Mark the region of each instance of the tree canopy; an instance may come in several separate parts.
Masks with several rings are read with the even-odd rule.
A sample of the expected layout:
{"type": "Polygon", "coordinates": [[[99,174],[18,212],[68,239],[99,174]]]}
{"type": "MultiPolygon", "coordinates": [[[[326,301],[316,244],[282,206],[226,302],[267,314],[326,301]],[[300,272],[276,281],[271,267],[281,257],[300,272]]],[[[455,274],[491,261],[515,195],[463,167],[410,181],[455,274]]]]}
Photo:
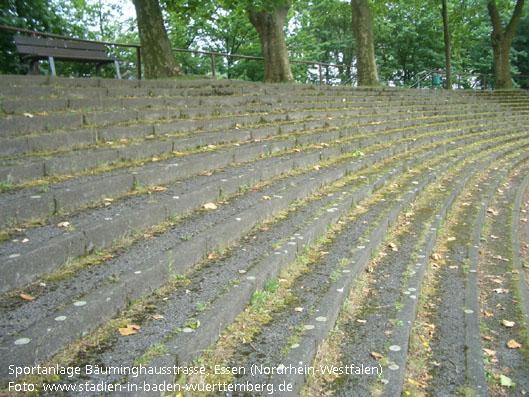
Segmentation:
{"type": "MultiPolygon", "coordinates": [[[[171,47],[176,48],[270,57],[265,50],[278,39],[286,42],[283,57],[340,65],[345,64],[354,66],[342,68],[323,67],[324,82],[334,83],[357,82],[361,50],[359,40],[354,34],[351,0],[159,0],[165,27],[171,47]],[[279,9],[280,19],[271,18],[279,9]],[[268,42],[263,40],[268,33],[268,42]]],[[[400,85],[411,85],[427,71],[445,70],[445,47],[441,6],[441,0],[362,0],[369,6],[372,22],[374,55],[378,77],[383,84],[400,85]]],[[[492,74],[495,70],[492,38],[494,20],[490,16],[490,4],[494,2],[502,28],[506,30],[516,9],[521,10],[517,28],[514,32],[509,52],[509,72],[513,74],[529,74],[529,12],[521,0],[470,0],[462,1],[446,0],[447,27],[450,33],[450,54],[453,73],[475,73],[492,74]]],[[[127,2],[92,0],[3,0],[0,18],[1,24],[85,38],[139,44],[138,23],[131,19],[123,23],[124,9],[133,8],[131,0],[127,2]]],[[[216,57],[217,75],[259,81],[267,78],[266,71],[261,61],[216,57]]],[[[0,31],[3,55],[0,65],[1,73],[26,73],[27,67],[15,56],[11,33],[0,31]]],[[[190,54],[174,54],[183,73],[206,74],[211,70],[209,57],[190,54]]],[[[319,80],[318,67],[293,63],[285,66],[296,81],[307,82],[319,80]]],[[[129,69],[133,67],[134,54],[108,48],[117,56],[131,60],[129,69]]],[[[84,74],[83,65],[63,67],[77,75],[84,74]]],[[[529,89],[529,79],[514,79],[515,86],[529,89]]],[[[461,84],[479,86],[481,81],[462,78],[461,84]]],[[[287,76],[282,81],[292,80],[287,76]]]]}

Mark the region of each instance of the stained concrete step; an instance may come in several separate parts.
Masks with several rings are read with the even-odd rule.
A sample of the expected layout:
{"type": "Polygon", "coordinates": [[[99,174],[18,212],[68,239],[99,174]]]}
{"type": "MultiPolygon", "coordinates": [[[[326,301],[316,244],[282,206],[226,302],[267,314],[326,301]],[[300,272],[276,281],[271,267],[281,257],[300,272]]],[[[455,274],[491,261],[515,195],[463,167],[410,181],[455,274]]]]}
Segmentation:
{"type": "MultiPolygon", "coordinates": [[[[118,143],[119,149],[105,147],[96,149],[78,150],[68,153],[47,154],[44,158],[34,157],[25,158],[21,164],[21,159],[4,160],[0,167],[0,180],[6,183],[15,183],[20,181],[40,178],[46,176],[70,174],[98,167],[120,161],[147,159],[164,154],[169,154],[175,151],[179,152],[206,146],[237,142],[241,143],[249,139],[260,139],[272,137],[274,133],[278,134],[283,131],[281,125],[261,127],[257,125],[250,131],[250,135],[239,127],[230,133],[222,131],[209,133],[203,132],[178,139],[161,136],[161,140],[153,138],[151,134],[155,130],[150,125],[146,125],[143,132],[152,138],[144,142],[133,142],[131,146],[120,140],[118,143]]],[[[18,139],[15,144],[14,140],[6,141],[6,149],[25,151],[30,139],[18,139]]],[[[86,137],[92,140],[97,140],[92,130],[88,133],[74,134],[78,138],[76,146],[86,137]]],[[[112,132],[117,133],[115,127],[110,127],[107,131],[101,130],[96,135],[100,137],[105,136],[112,138],[112,132]]],[[[418,112],[413,114],[416,119],[423,115],[422,124],[426,124],[430,122],[426,115],[418,112]]],[[[55,138],[53,142],[63,143],[64,134],[49,136],[55,138]]],[[[502,113],[488,113],[491,120],[495,118],[499,119],[502,113]]],[[[328,124],[328,119],[321,119],[320,128],[328,124]]],[[[431,122],[440,123],[444,121],[439,117],[435,117],[431,122]]],[[[133,126],[124,127],[120,128],[127,134],[133,126]]],[[[36,138],[42,146],[43,137],[36,138]]],[[[466,116],[457,119],[458,121],[470,118],[466,116]]],[[[297,124],[298,128],[302,129],[305,124],[297,124]]],[[[512,122],[516,122],[516,117],[511,117],[512,122]]],[[[362,120],[367,121],[366,116],[362,116],[362,120]]],[[[387,128],[392,128],[391,124],[386,124],[387,128]]],[[[313,127],[318,128],[312,121],[313,127]]],[[[505,112],[505,117],[510,112],[505,112]]],[[[350,121],[348,117],[345,121],[350,121]]],[[[404,127],[401,122],[400,127],[404,127]]]]}
{"type": "MultiPolygon", "coordinates": [[[[3,225],[15,222],[21,223],[30,218],[41,218],[62,211],[79,207],[88,201],[111,197],[122,194],[131,189],[136,183],[147,187],[153,183],[145,183],[154,173],[158,175],[157,179],[158,183],[165,183],[190,174],[182,174],[182,170],[189,170],[192,174],[214,169],[217,166],[225,166],[231,161],[245,161],[280,150],[288,150],[297,145],[308,145],[334,139],[352,137],[358,134],[374,133],[381,134],[384,130],[384,124],[377,124],[361,128],[352,127],[326,134],[302,135],[294,139],[265,142],[231,147],[225,149],[221,148],[215,161],[204,168],[205,163],[200,159],[209,157],[208,153],[187,156],[181,161],[177,158],[153,163],[138,170],[132,170],[133,174],[128,170],[117,171],[113,173],[104,173],[98,176],[81,178],[85,181],[79,184],[74,180],[32,189],[19,193],[2,195],[2,213],[3,225]],[[159,179],[165,173],[167,177],[159,179]],[[175,162],[180,165],[174,167],[175,162]],[[166,171],[161,171],[164,166],[166,171]],[[193,158],[199,159],[193,162],[193,158]],[[108,189],[109,183],[112,189],[108,189]]],[[[422,132],[434,131],[440,128],[465,128],[464,125],[457,126],[447,125],[434,125],[430,128],[409,128],[403,131],[406,136],[422,132]]],[[[479,125],[471,127],[466,131],[479,131],[486,127],[479,125]]],[[[235,129],[232,134],[236,139],[242,133],[235,129]]],[[[141,145],[130,149],[132,153],[137,150],[141,151],[141,145]]],[[[67,161],[64,170],[69,170],[67,161]]],[[[20,168],[30,167],[31,163],[20,168]]],[[[272,132],[267,128],[265,132],[272,132]]],[[[40,164],[36,163],[38,170],[40,164]]],[[[213,154],[219,151],[213,150],[213,154]]],[[[192,140],[191,144],[197,143],[192,140]]],[[[401,135],[396,131],[397,136],[401,135]]],[[[160,143],[154,146],[159,147],[160,143]]]]}
{"type": "MultiPolygon", "coordinates": [[[[286,206],[295,199],[302,197],[325,185],[346,175],[343,171],[337,173],[335,168],[320,172],[320,177],[299,184],[289,189],[279,188],[274,196],[273,200],[264,200],[242,211],[237,211],[239,217],[228,222],[224,221],[218,222],[206,234],[205,240],[196,236],[189,242],[181,242],[182,249],[175,249],[174,253],[168,256],[167,252],[173,252],[173,248],[151,260],[136,265],[132,264],[134,270],[132,278],[125,275],[118,277],[118,281],[102,287],[89,295],[84,295],[82,302],[89,302],[82,305],[82,311],[86,314],[97,308],[98,314],[97,318],[99,322],[106,316],[114,312],[116,307],[123,308],[123,304],[119,304],[120,296],[132,299],[145,293],[136,289],[141,285],[145,288],[144,278],[148,277],[150,287],[155,288],[162,282],[167,279],[167,261],[169,260],[169,273],[179,274],[216,247],[226,245],[225,238],[232,239],[253,227],[254,223],[275,213],[286,206]],[[101,310],[101,303],[108,309],[108,314],[103,314],[101,310]],[[236,226],[237,232],[232,230],[228,233],[220,232],[236,226]],[[146,263],[156,265],[152,267],[145,267],[146,263]],[[109,292],[112,296],[111,300],[106,298],[109,292]],[[263,211],[258,210],[262,207],[263,211]]],[[[63,323],[57,328],[57,321],[51,318],[59,318],[55,313],[49,319],[45,319],[46,328],[54,329],[54,337],[45,342],[40,335],[39,348],[39,357],[44,357],[54,353],[57,348],[78,335],[78,327],[90,327],[88,319],[79,317],[73,322],[69,322],[66,328],[63,323]],[[61,333],[61,337],[57,338],[57,332],[61,333]]],[[[24,332],[27,338],[34,340],[37,334],[41,334],[42,324],[36,324],[24,332]]],[[[22,350],[33,349],[29,343],[20,345],[17,362],[23,363],[27,359],[33,360],[26,354],[19,355],[22,350]]],[[[61,313],[68,318],[73,315],[67,306],[61,313]]],[[[78,311],[81,305],[74,302],[73,310],[78,311]]]]}

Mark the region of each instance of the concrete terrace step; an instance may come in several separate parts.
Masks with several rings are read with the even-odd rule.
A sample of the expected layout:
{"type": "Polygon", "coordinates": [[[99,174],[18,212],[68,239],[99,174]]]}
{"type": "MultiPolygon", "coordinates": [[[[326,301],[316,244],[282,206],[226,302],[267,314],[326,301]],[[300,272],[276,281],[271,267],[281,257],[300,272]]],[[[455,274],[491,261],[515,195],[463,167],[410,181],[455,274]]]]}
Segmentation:
{"type": "MultiPolygon", "coordinates": [[[[194,263],[209,252],[214,251],[218,244],[227,245],[230,239],[235,239],[239,233],[244,233],[252,228],[254,223],[275,213],[297,198],[298,199],[320,187],[344,177],[345,173],[336,169],[330,168],[322,172],[318,170],[312,174],[321,174],[318,178],[306,179],[295,184],[281,182],[277,188],[272,188],[268,194],[272,195],[275,199],[260,201],[244,209],[237,205],[237,218],[224,221],[216,222],[206,230],[204,238],[199,234],[195,236],[188,242],[184,242],[172,247],[166,247],[164,253],[157,253],[155,258],[145,261],[145,257],[136,263],[131,263],[127,266],[134,270],[131,274],[132,278],[126,272],[116,276],[119,281],[98,288],[92,293],[83,295],[83,301],[89,303],[83,310],[84,316],[92,311],[91,307],[99,312],[97,321],[101,321],[105,316],[101,310],[101,306],[106,300],[107,316],[112,314],[117,306],[123,309],[125,302],[122,298],[133,299],[142,295],[148,288],[158,288],[160,282],[173,272],[181,274],[194,263]],[[292,186],[288,189],[282,189],[281,185],[292,186]],[[110,292],[112,299],[106,299],[110,292]],[[229,233],[223,233],[224,230],[229,230],[229,233]],[[233,228],[238,228],[237,233],[233,228]],[[170,270],[167,274],[168,265],[170,270]],[[138,289],[141,285],[143,290],[138,289]]],[[[80,330],[78,326],[87,327],[90,321],[85,316],[85,321],[77,316],[75,324],[68,322],[68,328],[61,324],[58,328],[54,319],[60,316],[72,317],[71,309],[67,308],[63,311],[51,314],[50,318],[42,320],[46,323],[46,328],[56,329],[47,343],[40,336],[39,345],[39,353],[41,357],[52,354],[56,351],[57,347],[76,337],[80,330]],[[61,337],[57,339],[57,332],[61,332],[61,337]]],[[[24,331],[28,338],[34,340],[41,331],[43,324],[37,323],[30,326],[24,331]]],[[[235,216],[229,213],[229,205],[221,211],[228,211],[227,218],[235,216]]],[[[30,343],[24,350],[34,350],[30,343]]],[[[310,244],[311,239],[307,238],[306,244],[310,244]]],[[[220,211],[216,218],[222,218],[220,211]]],[[[29,357],[26,353],[20,357],[29,357]]],[[[417,160],[421,159],[420,155],[417,160]]]]}
{"type": "MultiPolygon", "coordinates": [[[[0,167],[0,347],[5,362],[20,366],[45,365],[77,366],[96,362],[104,366],[165,365],[200,365],[311,365],[318,349],[342,327],[357,331],[343,334],[334,362],[377,363],[370,352],[379,350],[388,360],[383,362],[386,376],[361,383],[345,377],[334,383],[316,376],[267,376],[228,378],[230,383],[259,382],[277,387],[285,381],[293,386],[293,395],[311,396],[314,389],[338,395],[354,395],[377,390],[392,396],[407,390],[408,368],[415,316],[423,316],[415,298],[431,292],[422,277],[437,238],[444,242],[443,227],[456,227],[449,233],[468,254],[465,261],[475,262],[477,246],[484,244],[492,259],[506,256],[499,239],[496,245],[483,241],[484,216],[491,205],[511,210],[508,200],[515,200],[520,209],[521,194],[504,193],[504,177],[522,190],[524,178],[510,171],[527,169],[529,96],[523,92],[453,92],[398,89],[273,85],[205,79],[185,81],[128,81],[17,76],[0,76],[0,153],[3,157],[0,167]],[[354,285],[365,272],[370,288],[379,288],[379,297],[363,296],[355,301],[365,317],[340,313],[354,285]],[[142,325],[135,336],[121,337],[116,330],[127,324],[142,325]],[[385,242],[393,236],[403,247],[395,258],[385,242]],[[361,326],[371,329],[372,338],[362,333],[361,326]],[[449,208],[462,208],[466,216],[449,208]],[[376,284],[368,276],[376,272],[376,284]]],[[[435,312],[440,327],[461,326],[450,345],[466,344],[470,348],[454,353],[443,338],[430,341],[439,362],[451,354],[461,367],[454,390],[442,386],[448,375],[441,374],[431,390],[433,394],[455,393],[457,387],[468,387],[481,394],[485,383],[476,376],[483,364],[477,304],[480,285],[471,273],[462,272],[460,279],[440,278],[444,286],[461,284],[451,309],[448,296],[434,295],[442,300],[435,312]],[[460,306],[475,309],[465,322],[456,324],[460,306]]],[[[122,375],[83,375],[59,380],[64,383],[174,382],[173,376],[127,378],[122,375]]],[[[490,221],[494,235],[512,234],[513,247],[518,229],[490,221]]],[[[8,375],[6,366],[0,368],[0,382],[31,380],[8,375]]],[[[523,342],[524,320],[513,315],[522,332],[509,337],[523,342]]],[[[501,317],[491,295],[483,305],[501,317]]],[[[523,276],[522,260],[517,260],[518,275],[523,276]]],[[[520,354],[513,366],[523,368],[520,354]]],[[[518,309],[502,300],[512,313],[518,309]]],[[[523,376],[514,380],[524,386],[523,376]]],[[[41,377],[37,381],[58,381],[41,377]]]]}
{"type": "MultiPolygon", "coordinates": [[[[150,134],[159,127],[146,125],[144,132],[148,138],[145,142],[132,142],[127,145],[127,136],[121,136],[116,145],[96,148],[84,149],[80,148],[72,152],[58,153],[47,153],[43,156],[33,156],[22,159],[15,157],[11,160],[4,160],[0,166],[0,180],[10,183],[49,176],[69,174],[98,167],[118,161],[148,159],[156,156],[214,145],[233,142],[243,142],[244,136],[248,139],[257,139],[270,138],[281,135],[288,128],[295,127],[302,130],[307,125],[300,119],[295,125],[287,122],[283,124],[274,123],[275,127],[268,125],[261,126],[255,125],[248,136],[242,124],[230,133],[222,131],[209,133],[205,132],[190,134],[181,138],[172,138],[170,134],[150,134]]],[[[347,116],[341,113],[336,114],[341,117],[331,122],[328,117],[318,120],[308,119],[312,127],[316,129],[344,123],[354,122],[355,118],[347,116]]],[[[416,119],[420,119],[423,125],[444,122],[442,118],[437,115],[430,118],[428,113],[415,112],[411,115],[416,119]]],[[[28,139],[22,139],[15,142],[13,140],[4,142],[11,144],[6,149],[24,151],[28,144],[28,139]]],[[[105,136],[109,138],[119,133],[116,127],[109,127],[106,131],[101,129],[96,134],[100,137],[105,136]]],[[[498,121],[502,118],[507,121],[509,112],[488,112],[489,117],[498,121]]],[[[83,136],[93,136],[95,132],[91,131],[87,134],[68,135],[72,138],[78,138],[77,142],[82,141],[83,136]]],[[[364,115],[355,119],[361,124],[372,120],[372,116],[364,115]]],[[[62,143],[64,135],[50,135],[57,142],[62,143]]],[[[125,133],[130,133],[131,126],[117,127],[125,133]]],[[[456,119],[459,123],[477,115],[465,116],[456,119]]],[[[410,115],[405,113],[399,125],[403,127],[407,121],[406,117],[410,115]]],[[[444,117],[455,119],[458,114],[447,113],[444,117]]],[[[512,122],[521,117],[520,112],[515,116],[509,118],[512,122]]],[[[387,128],[392,128],[391,123],[385,123],[387,128]]],[[[36,138],[42,144],[43,136],[36,138]]],[[[296,130],[291,130],[289,134],[297,134],[296,130]]]]}

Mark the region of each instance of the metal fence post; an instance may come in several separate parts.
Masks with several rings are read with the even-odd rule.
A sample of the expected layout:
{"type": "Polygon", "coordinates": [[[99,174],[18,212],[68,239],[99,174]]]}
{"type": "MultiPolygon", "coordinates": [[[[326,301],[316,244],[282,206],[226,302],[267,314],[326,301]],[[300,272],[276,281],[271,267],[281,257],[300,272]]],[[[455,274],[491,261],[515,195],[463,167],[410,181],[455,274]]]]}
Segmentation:
{"type": "Polygon", "coordinates": [[[141,71],[142,73],[141,66],[141,47],[139,46],[136,47],[137,63],[137,74],[138,80],[141,80],[141,71]]]}
{"type": "Polygon", "coordinates": [[[320,85],[324,84],[322,82],[322,64],[320,63],[318,63],[319,71],[319,79],[320,85]]]}
{"type": "Polygon", "coordinates": [[[216,78],[215,60],[215,57],[213,53],[210,54],[211,58],[211,62],[212,76],[214,78],[216,78]]]}

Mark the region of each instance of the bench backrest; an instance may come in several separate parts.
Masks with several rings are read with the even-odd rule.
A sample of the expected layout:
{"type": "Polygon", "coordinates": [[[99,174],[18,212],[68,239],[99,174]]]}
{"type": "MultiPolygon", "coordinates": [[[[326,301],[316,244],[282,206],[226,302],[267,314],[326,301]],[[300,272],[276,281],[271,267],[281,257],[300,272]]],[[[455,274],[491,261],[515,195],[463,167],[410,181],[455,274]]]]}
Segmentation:
{"type": "Polygon", "coordinates": [[[93,43],[73,41],[50,39],[37,38],[24,36],[15,36],[14,40],[18,52],[33,57],[48,57],[50,56],[64,59],[109,60],[105,46],[99,43],[93,43]]]}

